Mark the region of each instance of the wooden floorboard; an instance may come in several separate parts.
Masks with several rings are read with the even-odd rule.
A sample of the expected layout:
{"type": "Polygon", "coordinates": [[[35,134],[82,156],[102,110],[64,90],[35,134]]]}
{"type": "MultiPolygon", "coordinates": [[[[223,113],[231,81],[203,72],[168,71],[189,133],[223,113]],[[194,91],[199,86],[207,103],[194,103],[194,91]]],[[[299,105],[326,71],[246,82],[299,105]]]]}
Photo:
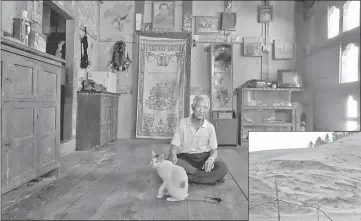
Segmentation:
{"type": "Polygon", "coordinates": [[[227,165],[229,169],[230,174],[242,191],[247,199],[248,199],[248,187],[249,183],[248,178],[249,171],[248,169],[249,165],[248,161],[244,158],[239,156],[240,155],[235,154],[234,150],[228,149],[224,149],[219,151],[220,153],[220,157],[227,165]]]}
{"type": "Polygon", "coordinates": [[[243,152],[237,153],[231,149],[220,150],[220,158],[226,162],[230,171],[224,184],[214,186],[200,185],[189,185],[189,194],[220,197],[224,200],[219,204],[195,201],[171,202],[156,197],[158,189],[161,184],[161,180],[157,173],[150,165],[152,149],[158,154],[164,153],[167,158],[170,144],[136,141],[126,142],[122,141],[107,145],[98,152],[74,152],[61,159],[61,177],[50,184],[40,184],[38,189],[24,187],[6,194],[3,198],[2,219],[38,219],[59,220],[63,219],[110,220],[187,220],[228,220],[235,219],[248,220],[248,201],[240,189],[245,188],[244,180],[249,179],[245,175],[248,168],[247,156],[242,156],[243,152]],[[24,196],[28,197],[19,201],[24,196]]]}

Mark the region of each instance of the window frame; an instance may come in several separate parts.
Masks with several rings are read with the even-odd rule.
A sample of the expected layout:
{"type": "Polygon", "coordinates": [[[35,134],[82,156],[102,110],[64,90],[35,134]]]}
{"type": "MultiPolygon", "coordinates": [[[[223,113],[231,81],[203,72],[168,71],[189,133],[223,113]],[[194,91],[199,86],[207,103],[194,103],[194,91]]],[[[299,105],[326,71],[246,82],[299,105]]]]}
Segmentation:
{"type": "Polygon", "coordinates": [[[354,130],[356,131],[360,130],[360,100],[357,100],[353,95],[349,94],[347,97],[346,102],[346,109],[345,114],[346,112],[346,118],[345,127],[348,131],[347,124],[350,122],[356,122],[357,126],[358,125],[356,129],[354,130]],[[348,100],[350,96],[357,102],[358,102],[356,106],[357,106],[357,111],[358,115],[355,117],[351,117],[347,116],[348,110],[347,111],[348,107],[348,100]]]}
{"type": "Polygon", "coordinates": [[[354,40],[345,41],[340,43],[339,63],[339,78],[338,83],[340,84],[344,84],[356,82],[359,82],[361,78],[360,73],[360,53],[361,52],[360,47],[360,40],[358,39],[359,40],[354,39],[354,40]],[[343,82],[341,81],[342,77],[342,54],[343,52],[349,44],[354,44],[358,47],[359,51],[358,56],[358,81],[348,82],[343,82]]]}
{"type": "MultiPolygon", "coordinates": [[[[350,2],[346,0],[342,0],[344,1],[338,1],[330,2],[328,5],[327,12],[327,39],[331,39],[336,37],[343,33],[345,33],[351,31],[357,27],[354,28],[346,31],[343,31],[344,13],[344,7],[347,2],[350,2]],[[330,9],[334,6],[340,10],[339,27],[339,31],[338,35],[335,36],[331,38],[328,37],[329,35],[329,30],[330,24],[329,26],[330,16],[330,9]]],[[[357,26],[360,27],[360,26],[361,25],[357,26]]]]}

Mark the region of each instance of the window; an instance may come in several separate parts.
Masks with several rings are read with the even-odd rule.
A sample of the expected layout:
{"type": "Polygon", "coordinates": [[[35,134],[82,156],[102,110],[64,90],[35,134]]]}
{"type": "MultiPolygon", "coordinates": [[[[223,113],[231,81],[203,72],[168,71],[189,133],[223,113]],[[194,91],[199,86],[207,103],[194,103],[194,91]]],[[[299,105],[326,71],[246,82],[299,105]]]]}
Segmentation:
{"type": "Polygon", "coordinates": [[[343,32],[351,30],[357,27],[359,27],[360,23],[360,1],[348,1],[344,4],[343,9],[343,32]]]}
{"type": "Polygon", "coordinates": [[[348,44],[342,44],[341,49],[341,56],[340,61],[341,59],[340,70],[340,83],[347,83],[352,82],[359,81],[359,46],[354,43],[350,43],[348,44]]]}
{"type": "Polygon", "coordinates": [[[360,117],[358,107],[358,102],[350,95],[349,94],[347,101],[347,117],[346,130],[349,131],[359,130],[360,126],[360,117]]]}
{"type": "Polygon", "coordinates": [[[360,26],[360,1],[347,1],[342,5],[338,4],[334,5],[328,9],[328,39],[332,38],[339,35],[340,33],[348,31],[360,26]]]}
{"type": "Polygon", "coordinates": [[[329,8],[328,15],[328,37],[329,39],[334,37],[338,35],[339,34],[340,24],[340,9],[335,6],[333,6],[329,8]]]}

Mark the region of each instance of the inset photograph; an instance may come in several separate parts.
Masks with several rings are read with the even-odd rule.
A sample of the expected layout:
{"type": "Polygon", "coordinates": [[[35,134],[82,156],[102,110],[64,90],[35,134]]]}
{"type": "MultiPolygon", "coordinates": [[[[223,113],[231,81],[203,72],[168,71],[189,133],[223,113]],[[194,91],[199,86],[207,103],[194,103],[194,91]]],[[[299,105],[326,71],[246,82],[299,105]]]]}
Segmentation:
{"type": "Polygon", "coordinates": [[[361,132],[249,132],[249,213],[250,221],[284,221],[288,220],[297,221],[313,220],[324,221],[342,220],[353,221],[359,221],[361,216],[361,132]]]}

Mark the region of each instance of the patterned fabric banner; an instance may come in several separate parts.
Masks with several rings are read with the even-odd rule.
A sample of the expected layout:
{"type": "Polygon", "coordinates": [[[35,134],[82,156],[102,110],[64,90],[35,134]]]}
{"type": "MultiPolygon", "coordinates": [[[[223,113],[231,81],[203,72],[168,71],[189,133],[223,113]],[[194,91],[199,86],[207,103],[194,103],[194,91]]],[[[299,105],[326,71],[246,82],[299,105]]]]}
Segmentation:
{"type": "Polygon", "coordinates": [[[139,36],[139,66],[138,87],[137,110],[136,137],[142,138],[168,139],[172,138],[176,127],[180,119],[184,117],[185,107],[186,85],[188,81],[185,68],[186,60],[186,49],[187,39],[158,38],[143,36],[139,36]]]}

